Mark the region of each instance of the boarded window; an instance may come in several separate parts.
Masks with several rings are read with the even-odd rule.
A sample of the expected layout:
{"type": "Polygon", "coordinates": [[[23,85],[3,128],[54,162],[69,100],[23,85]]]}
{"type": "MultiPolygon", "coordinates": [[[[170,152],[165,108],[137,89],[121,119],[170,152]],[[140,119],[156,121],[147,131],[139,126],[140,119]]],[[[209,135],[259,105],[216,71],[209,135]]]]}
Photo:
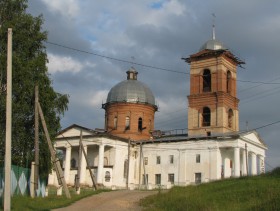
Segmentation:
{"type": "Polygon", "coordinates": [[[169,159],[171,165],[172,164],[174,163],[174,155],[169,155],[169,159]]]}
{"type": "Polygon", "coordinates": [[[161,158],[162,157],[158,156],[156,158],[156,164],[160,164],[161,162],[161,158]]]}
{"type": "Polygon", "coordinates": [[[195,173],[195,184],[200,184],[201,182],[201,173],[195,173]]]}
{"type": "Polygon", "coordinates": [[[155,174],[155,183],[156,185],[160,185],[161,183],[161,174],[155,174]]]}
{"type": "Polygon", "coordinates": [[[200,163],[200,154],[196,154],[196,163],[200,163]]]}
{"type": "Polygon", "coordinates": [[[169,183],[174,184],[174,174],[168,174],[168,182],[171,182],[169,183]]]}

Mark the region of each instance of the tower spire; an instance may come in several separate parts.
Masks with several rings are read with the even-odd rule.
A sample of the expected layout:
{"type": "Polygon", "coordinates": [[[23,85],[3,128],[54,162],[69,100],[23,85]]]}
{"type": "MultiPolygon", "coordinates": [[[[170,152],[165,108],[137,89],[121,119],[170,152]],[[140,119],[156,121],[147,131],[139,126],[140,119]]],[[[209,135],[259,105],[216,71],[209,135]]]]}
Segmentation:
{"type": "Polygon", "coordinates": [[[212,39],[215,40],[215,17],[216,19],[215,13],[212,13],[213,18],[212,31],[212,39]]]}

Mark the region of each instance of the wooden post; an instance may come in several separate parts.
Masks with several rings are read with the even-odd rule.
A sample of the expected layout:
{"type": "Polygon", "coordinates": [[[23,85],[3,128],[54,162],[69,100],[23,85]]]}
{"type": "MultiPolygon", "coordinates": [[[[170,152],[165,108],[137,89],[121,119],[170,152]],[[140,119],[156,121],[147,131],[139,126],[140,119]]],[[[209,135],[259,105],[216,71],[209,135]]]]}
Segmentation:
{"type": "Polygon", "coordinates": [[[39,95],[38,90],[38,86],[36,83],[35,88],[35,138],[34,142],[35,150],[35,158],[34,181],[34,192],[36,196],[36,191],[38,188],[39,170],[39,122],[38,109],[39,95]]]}
{"type": "Polygon", "coordinates": [[[67,198],[71,198],[71,196],[70,194],[67,186],[65,180],[59,160],[56,156],[50,139],[46,124],[44,117],[43,112],[41,108],[39,101],[38,103],[38,107],[39,113],[43,127],[44,131],[47,141],[51,155],[52,161],[54,163],[56,171],[57,176],[59,183],[62,183],[65,193],[67,198]]]}
{"type": "MultiPolygon", "coordinates": [[[[82,155],[82,147],[79,143],[79,147],[78,162],[78,166],[77,175],[76,182],[75,187],[76,185],[76,190],[77,194],[80,194],[80,179],[81,171],[82,155]]],[[[82,139],[82,135],[80,132],[80,140],[82,139]]]]}
{"type": "Polygon", "coordinates": [[[5,176],[4,195],[4,209],[5,211],[9,211],[11,208],[11,151],[12,121],[12,30],[10,27],[8,30],[7,57],[7,86],[6,107],[6,128],[5,159],[5,176]]]}
{"type": "Polygon", "coordinates": [[[86,162],[87,167],[89,171],[92,181],[94,189],[97,190],[96,182],[95,181],[94,176],[90,167],[88,158],[86,153],[84,149],[84,147],[82,141],[82,130],[80,133],[80,140],[79,145],[81,146],[83,154],[84,154],[86,162]]]}

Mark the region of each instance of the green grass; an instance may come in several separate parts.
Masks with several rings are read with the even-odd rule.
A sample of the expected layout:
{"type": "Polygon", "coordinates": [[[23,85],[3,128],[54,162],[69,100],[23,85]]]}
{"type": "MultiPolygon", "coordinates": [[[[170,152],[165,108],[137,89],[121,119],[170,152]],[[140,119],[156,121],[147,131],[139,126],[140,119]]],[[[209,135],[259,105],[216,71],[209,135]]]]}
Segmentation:
{"type": "Polygon", "coordinates": [[[179,187],[175,187],[166,193],[159,193],[141,200],[140,204],[144,207],[144,210],[155,211],[166,210],[170,211],[175,210],[210,210],[254,210],[280,210],[280,168],[276,168],[273,172],[264,175],[252,177],[244,177],[236,179],[229,179],[195,186],[179,187]]]}
{"type": "Polygon", "coordinates": [[[60,196],[56,196],[56,189],[54,188],[50,188],[49,191],[49,196],[44,198],[40,197],[32,198],[28,196],[16,196],[12,197],[11,202],[11,210],[13,210],[17,211],[18,210],[22,211],[35,210],[45,210],[45,211],[53,209],[67,206],[83,198],[96,194],[107,191],[110,191],[108,190],[99,190],[95,191],[91,188],[83,189],[81,189],[80,196],[76,194],[74,189],[70,189],[71,199],[67,199],[65,195],[60,196]]]}

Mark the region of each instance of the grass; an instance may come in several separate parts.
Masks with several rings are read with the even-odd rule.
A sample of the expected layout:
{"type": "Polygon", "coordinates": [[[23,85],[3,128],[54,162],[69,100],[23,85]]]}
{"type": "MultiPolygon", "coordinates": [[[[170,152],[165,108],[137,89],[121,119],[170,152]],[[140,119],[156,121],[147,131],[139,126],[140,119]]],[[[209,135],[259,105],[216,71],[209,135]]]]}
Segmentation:
{"type": "Polygon", "coordinates": [[[91,188],[81,189],[80,195],[75,194],[75,189],[71,188],[70,189],[71,199],[67,199],[65,195],[59,196],[56,195],[56,188],[49,188],[49,196],[44,198],[40,197],[32,198],[28,196],[16,196],[12,197],[11,202],[11,210],[19,211],[38,210],[45,211],[57,208],[59,208],[67,206],[83,198],[96,194],[107,191],[110,191],[108,190],[99,190],[95,191],[91,188]]]}
{"type": "Polygon", "coordinates": [[[175,210],[208,210],[206,211],[217,210],[280,210],[280,168],[276,168],[273,172],[258,176],[252,177],[245,177],[234,179],[229,179],[195,186],[181,187],[175,187],[166,193],[159,193],[141,200],[140,204],[144,207],[144,210],[155,211],[166,210],[170,211],[175,210]]]}

